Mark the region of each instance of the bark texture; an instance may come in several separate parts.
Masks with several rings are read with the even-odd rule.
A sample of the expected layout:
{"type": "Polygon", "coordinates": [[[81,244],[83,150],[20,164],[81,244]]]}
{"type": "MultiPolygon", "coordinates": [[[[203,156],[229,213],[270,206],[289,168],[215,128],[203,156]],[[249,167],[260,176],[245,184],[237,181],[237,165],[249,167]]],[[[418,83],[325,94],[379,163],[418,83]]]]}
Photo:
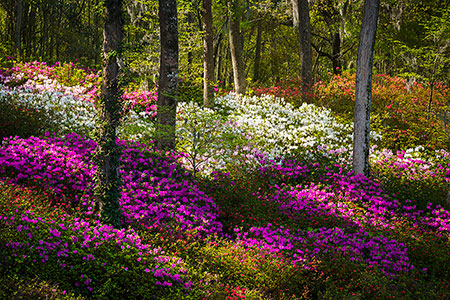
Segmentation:
{"type": "Polygon", "coordinates": [[[233,1],[228,3],[230,13],[229,28],[230,51],[232,60],[233,72],[233,76],[235,88],[235,92],[238,94],[245,94],[246,88],[245,67],[242,54],[243,50],[242,39],[240,29],[240,16],[238,4],[236,1],[233,1]]]}
{"type": "Polygon", "coordinates": [[[202,24],[204,33],[203,38],[204,65],[204,79],[203,77],[204,86],[203,97],[204,105],[212,108],[213,104],[212,100],[214,96],[214,89],[213,85],[215,81],[214,74],[214,56],[213,41],[212,10],[211,8],[212,4],[212,0],[203,0],[202,5],[202,24]]]}
{"type": "Polygon", "coordinates": [[[368,159],[369,155],[370,116],[372,89],[372,78],[373,56],[379,10],[379,0],[365,0],[363,17],[360,34],[357,61],[356,85],[355,96],[354,125],[353,165],[353,169],[355,173],[361,173],[368,176],[369,172],[369,163],[368,159]]]}
{"type": "Polygon", "coordinates": [[[311,91],[313,83],[312,65],[313,67],[312,58],[311,31],[310,18],[309,11],[308,0],[292,0],[293,9],[293,13],[294,27],[298,34],[299,40],[300,49],[301,65],[301,69],[302,89],[304,97],[308,100],[311,96],[311,91]]]}
{"type": "Polygon", "coordinates": [[[159,18],[161,51],[160,56],[160,71],[158,92],[157,113],[157,119],[158,127],[156,139],[157,139],[157,148],[160,150],[171,150],[175,149],[175,132],[176,114],[177,98],[179,45],[178,44],[178,29],[177,6],[176,0],[159,0],[159,18]]]}
{"type": "Polygon", "coordinates": [[[122,103],[120,97],[119,81],[120,77],[120,63],[121,44],[123,33],[123,26],[121,10],[122,0],[105,0],[105,13],[103,53],[103,75],[101,91],[101,95],[99,101],[99,121],[97,135],[96,164],[97,166],[95,196],[96,196],[96,207],[99,211],[102,222],[111,225],[115,228],[121,228],[121,213],[119,209],[119,201],[121,186],[121,181],[119,173],[120,159],[120,149],[116,142],[117,138],[116,130],[119,125],[122,108],[122,103]]]}

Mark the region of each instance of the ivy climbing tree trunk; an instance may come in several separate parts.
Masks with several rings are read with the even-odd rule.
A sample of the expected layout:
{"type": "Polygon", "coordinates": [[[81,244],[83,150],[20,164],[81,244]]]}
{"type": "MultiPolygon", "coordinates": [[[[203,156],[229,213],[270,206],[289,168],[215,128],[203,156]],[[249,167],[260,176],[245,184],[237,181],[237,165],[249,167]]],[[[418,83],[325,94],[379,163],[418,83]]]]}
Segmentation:
{"type": "Polygon", "coordinates": [[[298,35],[299,39],[300,50],[301,64],[301,73],[302,85],[303,97],[307,99],[311,98],[311,91],[313,83],[312,64],[312,56],[311,33],[310,16],[309,11],[308,0],[292,0],[293,9],[293,13],[294,27],[298,35]]]}
{"type": "Polygon", "coordinates": [[[103,52],[103,76],[100,99],[99,100],[99,123],[97,126],[97,146],[95,160],[97,165],[95,195],[96,201],[96,208],[100,214],[101,222],[112,225],[115,228],[121,228],[121,212],[119,206],[120,193],[122,184],[119,172],[120,158],[121,153],[119,145],[117,143],[117,135],[116,130],[119,124],[122,110],[122,104],[120,96],[119,81],[121,67],[120,64],[121,45],[123,33],[123,26],[121,9],[122,5],[122,0],[105,0],[105,14],[103,52]]]}
{"type": "Polygon", "coordinates": [[[178,73],[178,53],[179,49],[178,40],[178,29],[177,6],[176,0],[159,0],[159,15],[160,37],[161,52],[160,53],[160,71],[158,92],[157,113],[157,119],[158,127],[156,139],[157,139],[157,148],[160,150],[175,150],[175,133],[176,117],[177,95],[178,73]]]}
{"type": "Polygon", "coordinates": [[[214,95],[214,91],[213,86],[215,80],[214,77],[214,65],[213,32],[213,27],[212,10],[211,8],[212,4],[212,0],[202,0],[202,19],[204,35],[203,36],[204,67],[204,76],[203,80],[204,84],[203,99],[205,106],[209,107],[213,106],[212,99],[214,95]]]}
{"type": "Polygon", "coordinates": [[[233,74],[235,89],[236,94],[245,94],[246,88],[245,67],[242,54],[243,50],[242,39],[240,29],[240,16],[239,5],[238,1],[232,1],[228,3],[230,13],[229,28],[230,51],[231,55],[233,70],[233,74]]]}
{"type": "Polygon", "coordinates": [[[372,79],[373,55],[376,33],[379,10],[379,0],[365,0],[363,18],[361,26],[357,59],[356,85],[355,90],[354,127],[353,162],[353,169],[355,173],[361,173],[368,177],[369,174],[369,146],[370,124],[371,97],[372,95],[372,79]]]}

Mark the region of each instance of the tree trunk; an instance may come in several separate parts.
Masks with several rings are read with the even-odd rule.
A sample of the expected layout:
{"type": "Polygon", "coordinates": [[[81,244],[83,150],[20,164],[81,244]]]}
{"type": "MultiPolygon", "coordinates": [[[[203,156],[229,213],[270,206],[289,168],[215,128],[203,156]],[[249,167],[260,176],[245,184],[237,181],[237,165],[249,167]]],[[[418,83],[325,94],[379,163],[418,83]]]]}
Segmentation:
{"type": "Polygon", "coordinates": [[[231,55],[233,70],[233,76],[235,88],[235,92],[238,94],[245,94],[246,90],[246,86],[245,69],[244,63],[242,55],[243,49],[242,40],[240,30],[240,16],[238,12],[238,4],[234,1],[228,3],[230,13],[229,28],[230,51],[231,55]]]}
{"type": "Polygon", "coordinates": [[[312,57],[311,34],[311,30],[308,0],[292,0],[293,9],[293,13],[294,27],[298,34],[300,47],[301,66],[301,70],[302,88],[304,98],[309,99],[311,96],[311,91],[313,83],[312,66],[312,57]]]}
{"type": "Polygon", "coordinates": [[[254,64],[253,75],[253,82],[257,82],[259,80],[260,74],[260,69],[261,53],[261,49],[262,31],[262,27],[260,22],[258,22],[257,29],[256,43],[255,54],[254,64]]]}
{"type": "MultiPolygon", "coordinates": [[[[217,81],[220,83],[222,82],[222,67],[223,55],[216,55],[217,59],[216,76],[217,81]]],[[[219,43],[217,49],[218,53],[222,54],[222,48],[219,43]]]]}
{"type": "Polygon", "coordinates": [[[178,73],[178,31],[177,4],[176,0],[159,0],[159,14],[160,36],[161,53],[160,54],[160,72],[158,92],[157,117],[158,128],[156,137],[157,141],[157,148],[160,150],[175,150],[175,134],[176,116],[178,73]]]}
{"type": "Polygon", "coordinates": [[[333,74],[337,75],[341,73],[342,69],[341,56],[341,37],[339,32],[337,32],[333,34],[332,54],[333,74]]]}
{"type": "Polygon", "coordinates": [[[379,8],[379,0],[365,0],[363,17],[360,34],[357,61],[356,86],[355,95],[354,128],[353,163],[353,169],[355,173],[361,173],[368,177],[369,174],[369,163],[368,159],[369,155],[370,114],[371,104],[373,55],[376,33],[379,8]]]}
{"type": "Polygon", "coordinates": [[[203,97],[204,105],[208,107],[212,107],[213,105],[212,99],[214,95],[213,85],[215,81],[214,76],[214,60],[213,37],[212,16],[212,12],[211,8],[212,2],[211,0],[203,0],[202,13],[202,19],[204,35],[203,38],[204,62],[204,76],[203,80],[204,86],[203,97]]]}
{"type": "Polygon", "coordinates": [[[16,53],[19,58],[20,56],[22,51],[21,50],[21,37],[22,25],[23,9],[23,5],[22,0],[17,0],[16,5],[16,13],[15,32],[15,43],[16,53]]]}
{"type": "Polygon", "coordinates": [[[122,185],[119,172],[120,158],[121,152],[119,147],[116,142],[117,138],[116,129],[120,122],[120,115],[122,111],[122,104],[120,98],[119,79],[121,68],[120,63],[121,45],[123,33],[123,26],[121,9],[122,5],[122,0],[105,0],[105,20],[103,33],[104,37],[103,48],[103,76],[99,106],[99,112],[100,118],[98,126],[97,138],[96,161],[97,166],[96,181],[97,185],[95,189],[96,202],[96,206],[100,214],[101,221],[111,225],[115,228],[121,228],[121,214],[119,206],[120,191],[122,185]]]}

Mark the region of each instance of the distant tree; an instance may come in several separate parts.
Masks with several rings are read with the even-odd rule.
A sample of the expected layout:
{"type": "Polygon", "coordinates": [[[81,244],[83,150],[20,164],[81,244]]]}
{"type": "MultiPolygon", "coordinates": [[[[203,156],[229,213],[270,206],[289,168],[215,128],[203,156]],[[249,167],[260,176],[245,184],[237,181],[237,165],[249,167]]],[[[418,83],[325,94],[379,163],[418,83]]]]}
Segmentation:
{"type": "Polygon", "coordinates": [[[214,77],[214,60],[213,37],[213,27],[212,10],[211,8],[212,4],[212,0],[202,0],[202,22],[204,34],[203,36],[204,68],[204,74],[203,78],[204,86],[203,101],[205,106],[209,107],[213,105],[211,101],[214,95],[213,85],[215,80],[214,77]]]}
{"type": "Polygon", "coordinates": [[[158,125],[157,136],[157,148],[160,150],[175,150],[175,133],[176,117],[177,95],[178,73],[178,52],[179,48],[178,41],[178,29],[177,6],[176,0],[159,0],[159,15],[160,37],[161,50],[160,51],[160,71],[158,91],[157,114],[157,121],[158,125]]]}
{"type": "Polygon", "coordinates": [[[260,79],[260,71],[261,55],[262,33],[263,29],[260,21],[257,24],[257,32],[256,39],[255,44],[256,42],[255,49],[255,53],[253,69],[253,76],[252,81],[257,83],[260,79]]]}
{"type": "Polygon", "coordinates": [[[246,90],[246,84],[245,67],[243,57],[243,48],[241,32],[240,27],[241,10],[240,5],[240,1],[229,1],[228,5],[230,17],[229,22],[229,32],[230,50],[233,69],[233,73],[235,92],[238,94],[245,94],[246,90]]]}
{"type": "Polygon", "coordinates": [[[371,98],[372,94],[372,78],[373,56],[380,0],[365,0],[363,17],[361,27],[358,50],[356,80],[354,119],[354,133],[353,156],[353,169],[355,173],[361,173],[368,176],[369,172],[369,145],[370,123],[371,98]]]}
{"type": "Polygon", "coordinates": [[[352,34],[347,30],[351,28],[352,18],[356,19],[355,15],[358,15],[358,10],[359,2],[352,0],[320,0],[315,2],[311,8],[314,14],[314,22],[312,25],[313,30],[312,34],[315,39],[311,44],[320,57],[326,57],[331,61],[332,65],[333,74],[340,74],[345,64],[344,55],[355,48],[357,36],[352,34]],[[344,39],[345,35],[349,37],[344,39]]]}
{"type": "Polygon", "coordinates": [[[293,23],[294,27],[298,34],[299,42],[300,46],[301,68],[302,89],[305,97],[309,97],[313,83],[312,64],[311,30],[308,0],[292,0],[293,10],[293,23]]]}
{"type": "Polygon", "coordinates": [[[123,32],[123,26],[121,9],[122,5],[122,0],[105,0],[105,14],[104,31],[103,54],[103,76],[100,99],[99,100],[99,121],[97,135],[97,146],[95,160],[97,166],[95,194],[96,202],[96,207],[100,214],[101,221],[111,225],[115,228],[121,228],[121,215],[119,207],[119,201],[122,182],[121,181],[119,171],[121,151],[119,146],[116,142],[117,138],[117,134],[116,129],[119,125],[122,108],[120,97],[119,81],[121,72],[121,61],[120,57],[123,32]]]}

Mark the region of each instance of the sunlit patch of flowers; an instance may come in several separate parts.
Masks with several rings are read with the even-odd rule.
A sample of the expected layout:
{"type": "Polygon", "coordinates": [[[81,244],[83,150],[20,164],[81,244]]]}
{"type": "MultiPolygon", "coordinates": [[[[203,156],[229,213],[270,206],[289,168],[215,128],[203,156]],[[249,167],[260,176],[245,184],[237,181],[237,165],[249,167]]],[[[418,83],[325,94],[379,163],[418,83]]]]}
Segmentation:
{"type": "Polygon", "coordinates": [[[32,61],[34,62],[15,63],[13,67],[0,75],[0,80],[3,84],[13,86],[21,90],[31,91],[35,93],[45,92],[59,92],[67,95],[71,95],[77,99],[87,101],[91,101],[97,96],[100,77],[94,70],[85,70],[77,67],[72,63],[63,64],[57,63],[51,67],[44,62],[32,61]]]}
{"type": "MultiPolygon", "coordinates": [[[[286,153],[293,152],[303,149],[313,149],[320,145],[326,145],[333,150],[343,147],[348,148],[352,141],[352,126],[338,121],[329,110],[305,103],[297,109],[283,99],[265,95],[258,97],[240,97],[231,93],[223,97],[216,98],[215,102],[218,112],[228,115],[229,120],[236,122],[236,127],[244,131],[249,135],[254,147],[269,153],[274,157],[282,156],[286,153]]],[[[374,140],[380,136],[376,133],[371,133],[374,140]]]]}
{"type": "MultiPolygon", "coordinates": [[[[274,158],[283,156],[287,153],[295,152],[310,155],[318,149],[327,149],[327,153],[336,152],[346,152],[340,156],[344,159],[348,159],[348,152],[341,150],[350,147],[352,140],[352,126],[341,122],[332,116],[330,111],[317,107],[312,104],[304,104],[298,109],[280,99],[269,96],[253,97],[240,97],[231,93],[224,96],[216,98],[214,109],[204,108],[192,103],[180,103],[178,108],[177,127],[177,138],[179,142],[179,150],[187,155],[188,164],[193,165],[192,158],[196,156],[202,171],[209,173],[215,169],[229,168],[234,162],[250,166],[258,165],[256,157],[262,153],[274,158]]],[[[373,133],[372,138],[377,139],[378,135],[373,133]]]]}

